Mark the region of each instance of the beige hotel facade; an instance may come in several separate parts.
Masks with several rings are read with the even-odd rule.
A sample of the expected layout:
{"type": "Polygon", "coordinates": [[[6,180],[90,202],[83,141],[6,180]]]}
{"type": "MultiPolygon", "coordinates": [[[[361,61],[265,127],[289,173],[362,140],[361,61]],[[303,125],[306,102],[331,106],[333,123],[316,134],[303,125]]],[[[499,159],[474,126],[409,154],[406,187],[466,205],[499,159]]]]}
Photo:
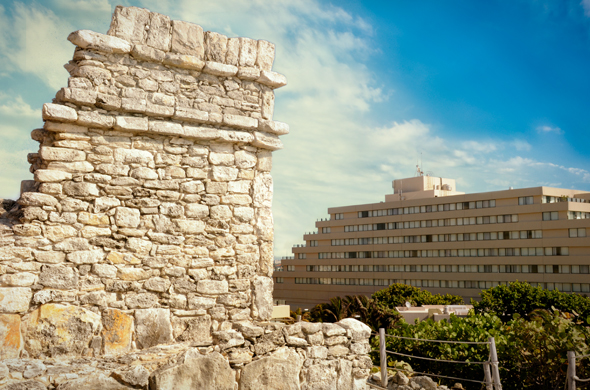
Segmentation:
{"type": "Polygon", "coordinates": [[[385,202],[329,208],[330,219],[316,221],[317,232],[304,235],[305,244],[293,246],[293,257],[282,259],[280,266],[275,268],[275,303],[304,308],[310,308],[335,296],[368,295],[393,283],[402,283],[423,288],[434,293],[462,295],[467,304],[471,298],[478,299],[481,290],[516,280],[528,282],[535,286],[567,292],[590,293],[590,192],[546,187],[538,187],[469,194],[456,192],[455,180],[422,175],[418,169],[419,176],[393,181],[394,193],[385,196],[385,202]]]}

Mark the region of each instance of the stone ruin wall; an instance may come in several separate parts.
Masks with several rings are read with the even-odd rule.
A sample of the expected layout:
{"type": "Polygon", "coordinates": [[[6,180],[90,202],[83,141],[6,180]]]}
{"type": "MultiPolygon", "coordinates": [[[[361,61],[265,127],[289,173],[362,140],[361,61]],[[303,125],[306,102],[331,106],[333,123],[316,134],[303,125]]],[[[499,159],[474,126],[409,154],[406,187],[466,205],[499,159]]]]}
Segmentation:
{"type": "Polygon", "coordinates": [[[272,71],[274,45],[268,41],[227,37],[144,9],[117,6],[107,35],[81,29],[67,37],[76,46],[73,59],[65,66],[70,74],[68,82],[43,109],[44,128],[32,131],[32,138],[40,143],[39,152],[28,155],[35,181],[25,182],[18,202],[4,201],[0,241],[0,389],[118,389],[141,388],[218,389],[364,389],[371,362],[367,355],[369,328],[351,318],[336,324],[297,324],[288,326],[270,321],[272,313],[273,242],[271,152],[283,146],[278,136],[289,133],[287,124],[273,121],[274,89],[286,85],[285,77],[272,71]]]}

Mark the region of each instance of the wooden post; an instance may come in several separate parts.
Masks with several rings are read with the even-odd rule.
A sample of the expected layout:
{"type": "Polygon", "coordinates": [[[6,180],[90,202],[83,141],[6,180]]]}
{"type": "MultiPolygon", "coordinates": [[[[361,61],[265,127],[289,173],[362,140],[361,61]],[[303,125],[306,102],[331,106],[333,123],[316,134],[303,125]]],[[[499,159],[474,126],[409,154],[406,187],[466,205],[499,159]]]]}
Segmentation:
{"type": "Polygon", "coordinates": [[[297,315],[296,318],[296,322],[300,322],[302,321],[302,317],[301,315],[297,315]]]}
{"type": "Polygon", "coordinates": [[[496,390],[502,390],[502,386],[500,380],[498,361],[496,348],[495,341],[493,337],[489,337],[490,347],[490,357],[491,363],[492,375],[494,386],[496,390]]]}
{"type": "Polygon", "coordinates": [[[385,329],[380,327],[379,332],[379,339],[380,357],[381,379],[381,383],[382,387],[387,388],[388,383],[387,360],[386,350],[385,335],[385,329]]]}
{"type": "Polygon", "coordinates": [[[567,376],[567,382],[568,386],[567,389],[570,390],[576,390],[576,363],[575,352],[573,351],[568,351],[567,354],[568,363],[567,376]]]}
{"type": "Polygon", "coordinates": [[[486,390],[493,390],[493,385],[491,373],[490,368],[490,364],[489,362],[485,364],[484,365],[484,375],[486,387],[486,390]]]}

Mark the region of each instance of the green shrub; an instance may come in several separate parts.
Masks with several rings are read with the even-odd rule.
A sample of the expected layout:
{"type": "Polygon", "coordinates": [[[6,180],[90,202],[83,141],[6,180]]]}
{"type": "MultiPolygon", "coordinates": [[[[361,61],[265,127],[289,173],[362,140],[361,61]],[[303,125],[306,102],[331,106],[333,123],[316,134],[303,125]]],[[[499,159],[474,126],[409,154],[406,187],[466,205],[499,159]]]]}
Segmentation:
{"type": "Polygon", "coordinates": [[[377,291],[371,297],[380,304],[391,308],[403,306],[406,302],[410,302],[413,306],[432,305],[440,305],[463,304],[463,298],[459,296],[447,294],[445,295],[437,294],[433,294],[428,291],[420,289],[420,288],[398,283],[391,285],[387,288],[377,291]]]}

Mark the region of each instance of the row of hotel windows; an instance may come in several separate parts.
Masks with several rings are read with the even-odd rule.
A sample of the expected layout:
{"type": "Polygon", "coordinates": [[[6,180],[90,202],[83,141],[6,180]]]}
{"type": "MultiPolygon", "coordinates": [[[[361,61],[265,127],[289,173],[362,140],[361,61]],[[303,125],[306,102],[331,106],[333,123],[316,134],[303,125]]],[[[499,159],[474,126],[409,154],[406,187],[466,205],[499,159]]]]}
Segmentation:
{"type": "Polygon", "coordinates": [[[338,252],[322,252],[318,253],[318,259],[367,258],[405,258],[428,257],[469,257],[524,256],[560,256],[569,255],[569,247],[536,247],[528,248],[524,248],[490,248],[468,249],[423,250],[408,250],[386,251],[338,252]]]}
{"type": "MultiPolygon", "coordinates": [[[[377,210],[359,211],[358,214],[358,218],[376,217],[407,214],[412,214],[432,212],[436,212],[473,209],[487,208],[496,206],[496,200],[485,200],[481,201],[463,202],[446,204],[432,205],[418,206],[377,210]]],[[[343,219],[343,214],[334,214],[336,219],[343,219]]]]}
{"type": "MultiPolygon", "coordinates": [[[[565,274],[586,274],[590,273],[590,267],[586,265],[484,265],[431,265],[306,265],[306,272],[418,272],[469,273],[541,273],[554,274],[558,273],[565,274]]],[[[288,271],[294,271],[296,266],[288,266],[288,271]]]]}
{"type": "Polygon", "coordinates": [[[452,226],[475,225],[488,224],[505,223],[518,222],[518,215],[512,215],[485,216],[479,217],[453,218],[433,220],[411,221],[384,223],[356,225],[348,225],[343,228],[345,232],[369,231],[378,230],[386,230],[405,229],[418,228],[437,227],[452,226]]]}
{"type": "MultiPolygon", "coordinates": [[[[463,233],[451,234],[429,235],[399,236],[391,237],[376,237],[345,239],[335,239],[331,240],[331,246],[366,245],[393,244],[412,243],[447,242],[463,241],[522,239],[537,239],[542,238],[542,230],[525,230],[523,231],[487,232],[473,233],[463,233]]],[[[586,237],[585,227],[584,229],[576,229],[576,237],[586,237]]]]}
{"type": "MultiPolygon", "coordinates": [[[[444,288],[488,289],[500,285],[505,285],[509,282],[501,281],[458,281],[436,280],[393,279],[376,279],[354,278],[295,278],[295,284],[316,284],[339,285],[379,286],[386,286],[396,283],[400,283],[417,287],[444,288]]],[[[574,283],[528,282],[534,287],[541,287],[550,290],[556,290],[564,292],[577,292],[586,293],[590,292],[590,283],[574,283]]],[[[281,278],[276,278],[276,283],[282,283],[285,281],[281,278]]]]}

